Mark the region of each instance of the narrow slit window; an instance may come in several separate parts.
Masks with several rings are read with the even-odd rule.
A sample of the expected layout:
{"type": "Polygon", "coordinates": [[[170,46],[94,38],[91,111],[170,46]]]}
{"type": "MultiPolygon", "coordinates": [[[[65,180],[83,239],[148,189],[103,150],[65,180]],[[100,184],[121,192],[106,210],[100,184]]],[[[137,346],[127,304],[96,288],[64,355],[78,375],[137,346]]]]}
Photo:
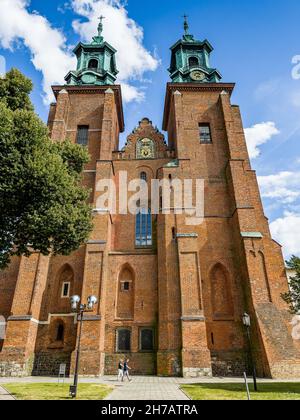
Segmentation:
{"type": "Polygon", "coordinates": [[[130,282],[123,282],[121,286],[121,290],[124,291],[130,291],[130,282]]]}
{"type": "Polygon", "coordinates": [[[57,341],[61,342],[64,341],[64,326],[63,324],[59,324],[57,328],[56,341],[57,341]]]}
{"type": "Polygon", "coordinates": [[[65,282],[64,284],[63,282],[62,291],[62,297],[65,298],[69,297],[70,293],[70,284],[69,282],[65,282]]]}
{"type": "Polygon", "coordinates": [[[210,125],[208,124],[200,124],[199,127],[200,143],[203,144],[210,144],[212,143],[212,139],[210,125]]]}

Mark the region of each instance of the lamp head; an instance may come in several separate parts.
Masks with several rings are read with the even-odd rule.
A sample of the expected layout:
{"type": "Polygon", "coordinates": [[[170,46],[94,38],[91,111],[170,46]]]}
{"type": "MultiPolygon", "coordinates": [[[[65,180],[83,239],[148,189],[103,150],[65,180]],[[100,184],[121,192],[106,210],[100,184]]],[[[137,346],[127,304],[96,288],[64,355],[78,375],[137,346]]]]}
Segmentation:
{"type": "Polygon", "coordinates": [[[243,318],[243,322],[244,326],[249,327],[251,326],[251,319],[248,313],[244,313],[243,318]]]}
{"type": "Polygon", "coordinates": [[[96,305],[98,301],[97,297],[93,296],[89,296],[88,299],[87,308],[90,310],[92,310],[95,305],[96,305]]]}
{"type": "Polygon", "coordinates": [[[76,311],[78,307],[78,305],[81,299],[80,298],[78,295],[75,295],[70,298],[71,305],[71,309],[74,311],[76,311]]]}

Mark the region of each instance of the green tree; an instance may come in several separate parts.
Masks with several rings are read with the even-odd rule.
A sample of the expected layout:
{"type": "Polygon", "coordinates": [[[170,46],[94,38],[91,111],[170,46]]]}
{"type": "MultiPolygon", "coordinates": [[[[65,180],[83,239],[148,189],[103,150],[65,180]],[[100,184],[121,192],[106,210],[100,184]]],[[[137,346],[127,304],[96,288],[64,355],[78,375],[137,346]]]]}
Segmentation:
{"type": "Polygon", "coordinates": [[[288,303],[290,307],[291,312],[295,314],[300,312],[300,258],[295,256],[292,256],[290,260],[286,262],[286,263],[288,267],[289,268],[296,272],[295,276],[290,279],[290,290],[289,292],[282,295],[282,297],[286,303],[288,303]]]}
{"type": "Polygon", "coordinates": [[[72,144],[68,141],[54,143],[50,140],[47,128],[34,112],[29,96],[32,89],[32,82],[17,70],[14,69],[7,73],[4,79],[0,79],[0,269],[6,268],[14,255],[23,255],[30,256],[32,252],[38,251],[45,255],[53,254],[68,255],[79,247],[87,240],[92,229],[92,215],[91,208],[87,203],[90,192],[81,185],[81,175],[84,165],[89,161],[89,156],[85,148],[72,144]]]}

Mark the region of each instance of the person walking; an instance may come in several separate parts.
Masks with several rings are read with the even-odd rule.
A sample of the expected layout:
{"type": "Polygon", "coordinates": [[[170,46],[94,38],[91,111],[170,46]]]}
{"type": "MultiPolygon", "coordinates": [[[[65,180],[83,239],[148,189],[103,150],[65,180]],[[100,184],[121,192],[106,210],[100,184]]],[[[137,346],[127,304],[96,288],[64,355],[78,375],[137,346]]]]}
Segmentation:
{"type": "Polygon", "coordinates": [[[128,364],[129,363],[129,359],[125,359],[123,366],[123,376],[122,381],[124,381],[124,377],[126,377],[127,378],[130,383],[131,381],[129,373],[129,369],[130,371],[131,369],[128,364]]]}
{"type": "Polygon", "coordinates": [[[122,381],[123,379],[124,374],[123,367],[124,367],[123,364],[122,360],[119,360],[118,367],[118,381],[122,381]]]}

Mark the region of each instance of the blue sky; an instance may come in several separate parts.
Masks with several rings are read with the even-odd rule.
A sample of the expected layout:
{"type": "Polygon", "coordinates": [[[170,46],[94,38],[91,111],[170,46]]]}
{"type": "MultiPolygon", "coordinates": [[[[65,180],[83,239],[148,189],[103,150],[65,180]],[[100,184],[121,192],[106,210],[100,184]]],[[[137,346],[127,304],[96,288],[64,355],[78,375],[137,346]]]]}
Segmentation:
{"type": "Polygon", "coordinates": [[[73,46],[82,38],[88,39],[97,27],[96,18],[100,9],[106,15],[104,36],[110,42],[120,43],[117,59],[121,68],[121,82],[129,86],[124,106],[127,136],[142,117],[147,116],[161,129],[166,84],[169,80],[167,69],[170,62],[170,46],[180,38],[183,32],[182,25],[184,12],[189,15],[190,31],[199,39],[207,38],[215,48],[212,57],[212,64],[222,72],[224,82],[236,82],[237,86],[233,98],[233,103],[240,105],[245,128],[253,128],[246,131],[253,166],[257,171],[264,199],[266,213],[272,223],[274,237],[285,245],[285,254],[300,253],[300,80],[292,77],[293,59],[300,62],[300,32],[299,28],[300,0],[253,0],[249,1],[231,0],[146,1],[128,0],[125,6],[114,0],[55,0],[49,1],[31,0],[0,0],[0,54],[5,57],[7,68],[16,67],[33,79],[35,87],[32,97],[36,110],[45,122],[47,118],[50,82],[64,76],[63,71],[72,60],[68,47],[73,46]],[[129,45],[137,48],[126,48],[127,39],[129,45]]]}

